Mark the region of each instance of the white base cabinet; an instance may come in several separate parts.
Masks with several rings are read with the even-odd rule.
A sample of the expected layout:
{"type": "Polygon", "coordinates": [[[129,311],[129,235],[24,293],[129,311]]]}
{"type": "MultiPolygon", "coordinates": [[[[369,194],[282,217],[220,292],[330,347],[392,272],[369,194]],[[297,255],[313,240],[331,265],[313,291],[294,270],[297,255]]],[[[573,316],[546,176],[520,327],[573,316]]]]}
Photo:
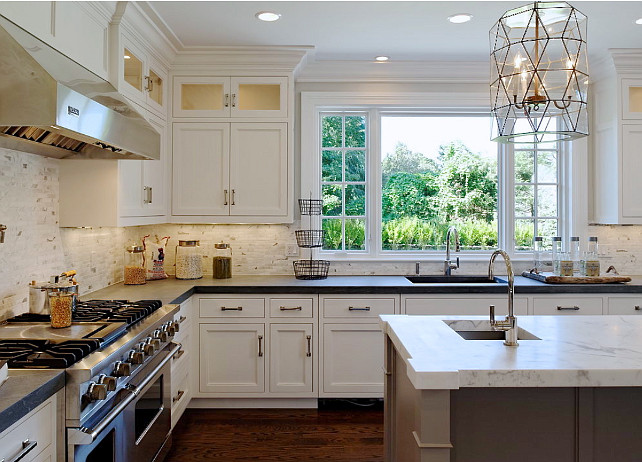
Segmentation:
{"type": "Polygon", "coordinates": [[[313,389],[313,365],[311,359],[314,352],[312,348],[313,330],[313,323],[307,324],[270,324],[270,369],[269,374],[270,378],[269,391],[273,393],[296,393],[303,392],[311,393],[313,389]]]}
{"type": "Polygon", "coordinates": [[[192,365],[192,357],[197,355],[194,350],[193,317],[193,304],[191,298],[181,303],[179,311],[174,317],[174,321],[178,323],[179,329],[173,338],[173,342],[182,344],[181,350],[175,354],[171,362],[171,395],[172,399],[171,416],[171,426],[174,427],[184,412],[190,401],[193,394],[193,390],[192,381],[195,374],[192,365]]]}

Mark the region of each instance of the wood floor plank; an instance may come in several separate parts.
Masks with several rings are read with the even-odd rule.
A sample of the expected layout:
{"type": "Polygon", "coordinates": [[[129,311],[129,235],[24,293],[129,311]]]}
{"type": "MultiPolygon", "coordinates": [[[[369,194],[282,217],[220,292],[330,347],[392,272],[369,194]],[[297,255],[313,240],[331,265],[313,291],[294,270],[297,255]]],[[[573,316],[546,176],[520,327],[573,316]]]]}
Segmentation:
{"type": "Polygon", "coordinates": [[[188,409],[173,431],[173,446],[165,462],[198,462],[202,461],[223,462],[260,461],[289,462],[378,462],[383,461],[383,411],[379,408],[353,410],[340,409],[336,410],[244,409],[188,409]]]}

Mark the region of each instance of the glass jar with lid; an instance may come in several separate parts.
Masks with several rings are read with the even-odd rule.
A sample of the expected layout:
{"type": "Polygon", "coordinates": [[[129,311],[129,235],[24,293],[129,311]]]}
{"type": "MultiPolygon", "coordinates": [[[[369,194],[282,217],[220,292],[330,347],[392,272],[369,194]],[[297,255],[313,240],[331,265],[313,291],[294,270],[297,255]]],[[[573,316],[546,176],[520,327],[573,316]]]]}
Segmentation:
{"type": "Polygon", "coordinates": [[[179,240],[179,244],[176,248],[176,257],[175,261],[176,269],[175,275],[177,279],[197,279],[202,278],[203,274],[202,261],[202,251],[200,245],[200,241],[196,240],[179,240]]]}
{"type": "Polygon", "coordinates": [[[70,285],[68,286],[61,286],[47,289],[50,311],[50,322],[52,328],[63,328],[71,326],[72,322],[72,314],[75,308],[76,302],[76,287],[70,285]]]}
{"type": "Polygon", "coordinates": [[[144,251],[143,246],[133,245],[126,247],[124,258],[124,285],[137,285],[146,284],[146,273],[144,251]]]}
{"type": "Polygon", "coordinates": [[[229,244],[221,242],[214,245],[215,246],[213,261],[213,277],[219,279],[228,278],[232,278],[232,250],[229,244]]]}

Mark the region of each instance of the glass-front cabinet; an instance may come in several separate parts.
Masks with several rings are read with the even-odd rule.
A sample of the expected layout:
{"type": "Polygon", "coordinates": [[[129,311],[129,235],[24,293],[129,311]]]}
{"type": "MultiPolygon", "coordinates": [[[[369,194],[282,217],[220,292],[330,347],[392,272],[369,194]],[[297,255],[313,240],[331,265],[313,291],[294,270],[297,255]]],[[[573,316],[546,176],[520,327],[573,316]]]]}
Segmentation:
{"type": "Polygon", "coordinates": [[[122,72],[119,82],[119,91],[132,100],[141,105],[146,107],[164,119],[166,110],[166,73],[158,63],[141,48],[132,41],[123,36],[120,60],[122,72]]]}
{"type": "Polygon", "coordinates": [[[287,117],[287,77],[212,77],[176,76],[174,80],[173,117],[206,118],[241,118],[245,117],[256,118],[282,118],[287,117]]]}
{"type": "Polygon", "coordinates": [[[622,102],[622,118],[626,120],[630,119],[637,120],[642,120],[642,79],[633,79],[625,78],[621,80],[622,102]]]}

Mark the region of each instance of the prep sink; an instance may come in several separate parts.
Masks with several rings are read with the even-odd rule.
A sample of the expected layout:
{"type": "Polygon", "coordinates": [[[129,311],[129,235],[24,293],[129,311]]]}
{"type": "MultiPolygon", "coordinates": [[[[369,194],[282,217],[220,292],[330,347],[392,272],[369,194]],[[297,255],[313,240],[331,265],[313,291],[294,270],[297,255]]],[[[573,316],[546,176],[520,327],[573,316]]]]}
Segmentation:
{"type": "Polygon", "coordinates": [[[437,275],[429,275],[427,276],[407,276],[406,279],[415,284],[436,284],[453,283],[472,284],[495,283],[504,283],[505,281],[498,278],[489,279],[487,276],[479,276],[455,275],[451,276],[437,275]]]}
{"type": "MultiPolygon", "coordinates": [[[[488,320],[444,320],[445,323],[459,335],[466,340],[499,340],[503,341],[505,338],[505,332],[500,330],[493,330],[488,320]]],[[[527,331],[524,329],[518,327],[517,340],[541,340],[540,338],[527,331]]]]}

